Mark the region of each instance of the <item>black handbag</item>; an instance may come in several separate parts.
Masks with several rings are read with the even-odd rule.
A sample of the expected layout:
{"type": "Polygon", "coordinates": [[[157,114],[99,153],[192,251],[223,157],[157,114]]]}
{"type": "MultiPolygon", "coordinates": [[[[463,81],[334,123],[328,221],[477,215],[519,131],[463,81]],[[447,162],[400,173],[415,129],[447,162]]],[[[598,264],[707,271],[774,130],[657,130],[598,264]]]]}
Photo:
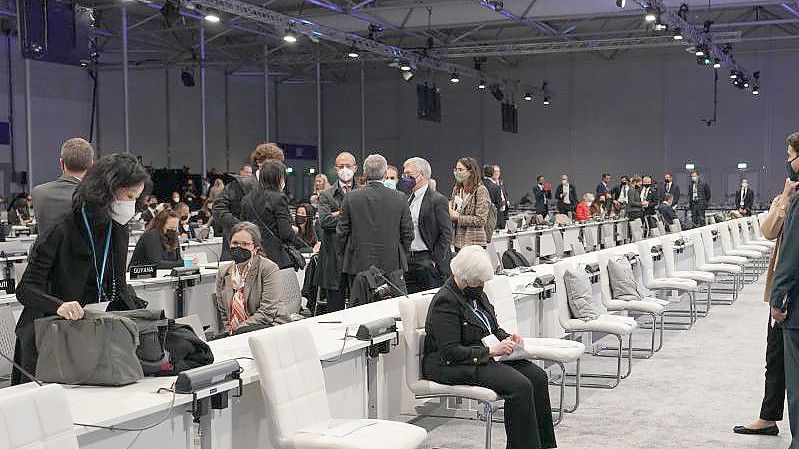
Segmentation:
{"type": "Polygon", "coordinates": [[[270,235],[280,243],[282,249],[288,256],[292,267],[297,271],[305,268],[306,264],[305,258],[300,251],[292,246],[285,244],[263,221],[251,201],[249,205],[258,222],[259,227],[266,230],[270,235]]]}

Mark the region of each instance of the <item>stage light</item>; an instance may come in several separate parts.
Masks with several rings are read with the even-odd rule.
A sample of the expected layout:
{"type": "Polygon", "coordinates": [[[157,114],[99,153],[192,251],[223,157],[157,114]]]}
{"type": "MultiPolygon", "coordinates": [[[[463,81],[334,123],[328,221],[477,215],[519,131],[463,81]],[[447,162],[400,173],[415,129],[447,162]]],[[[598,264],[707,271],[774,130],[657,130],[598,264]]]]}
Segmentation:
{"type": "Polygon", "coordinates": [[[359,53],[355,47],[351,47],[347,54],[348,57],[352,59],[356,59],[360,57],[359,53]]]}
{"type": "Polygon", "coordinates": [[[626,0],[616,0],[616,6],[619,8],[624,8],[626,5],[626,0]]]}
{"type": "Polygon", "coordinates": [[[668,29],[668,26],[660,21],[660,18],[658,18],[654,28],[655,31],[664,31],[668,29]]]}
{"type": "Polygon", "coordinates": [[[644,18],[646,22],[654,22],[657,20],[657,16],[655,11],[652,7],[647,7],[646,10],[645,16],[644,18]]]}
{"type": "Polygon", "coordinates": [[[533,101],[533,97],[531,93],[528,92],[524,94],[523,99],[526,101],[533,101]]]}
{"type": "Polygon", "coordinates": [[[735,70],[731,70],[730,75],[730,79],[734,80],[738,78],[738,75],[736,71],[735,70]]]}
{"type": "Polygon", "coordinates": [[[744,80],[743,85],[743,86],[745,89],[750,87],[749,81],[748,80],[744,80]]]}
{"type": "Polygon", "coordinates": [[[401,61],[399,66],[400,70],[404,72],[408,72],[412,70],[412,68],[408,62],[404,61],[401,61]]]}
{"type": "Polygon", "coordinates": [[[696,166],[695,163],[691,162],[686,162],[684,166],[685,170],[690,171],[691,171],[695,170],[696,166]]]}
{"type": "Polygon", "coordinates": [[[290,44],[293,44],[297,42],[298,38],[296,34],[294,32],[291,26],[288,27],[283,37],[284,41],[290,44]]]}
{"type": "Polygon", "coordinates": [[[752,89],[752,93],[754,96],[758,96],[760,94],[759,90],[760,90],[759,86],[755,85],[752,89]]]}
{"type": "Polygon", "coordinates": [[[744,162],[738,162],[737,165],[737,169],[740,170],[744,170],[748,169],[748,163],[744,162]]]}
{"type": "Polygon", "coordinates": [[[213,10],[209,10],[205,12],[204,18],[205,20],[210,23],[218,23],[221,21],[220,17],[217,12],[213,10]]]}
{"type": "Polygon", "coordinates": [[[478,84],[478,89],[486,89],[487,86],[486,85],[485,81],[481,79],[479,83],[478,84]]]}
{"type": "Polygon", "coordinates": [[[451,77],[450,80],[453,83],[458,83],[461,81],[457,73],[458,72],[453,72],[451,77]]]}
{"type": "Polygon", "coordinates": [[[409,82],[413,79],[415,75],[414,74],[412,71],[408,71],[406,72],[401,72],[401,75],[404,81],[409,82]]]}
{"type": "Polygon", "coordinates": [[[714,69],[718,69],[721,68],[721,64],[720,59],[716,58],[714,59],[714,63],[713,65],[714,69]]]}
{"type": "Polygon", "coordinates": [[[544,97],[543,104],[547,106],[550,105],[550,97],[546,96],[548,97],[544,97]]]}
{"type": "Polygon", "coordinates": [[[697,46],[696,49],[695,54],[697,57],[701,57],[705,56],[705,52],[703,47],[701,46],[697,46]]]}
{"type": "Polygon", "coordinates": [[[676,28],[673,38],[675,40],[683,40],[683,37],[681,28],[676,28]]]}

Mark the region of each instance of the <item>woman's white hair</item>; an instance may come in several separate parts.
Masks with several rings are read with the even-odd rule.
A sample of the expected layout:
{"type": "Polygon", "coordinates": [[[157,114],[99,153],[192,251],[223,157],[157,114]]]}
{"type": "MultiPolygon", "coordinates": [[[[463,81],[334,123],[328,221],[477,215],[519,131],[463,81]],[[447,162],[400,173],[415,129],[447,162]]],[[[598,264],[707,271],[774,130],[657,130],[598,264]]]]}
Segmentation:
{"type": "Polygon", "coordinates": [[[452,273],[455,278],[468,285],[472,285],[480,283],[484,283],[492,279],[494,274],[493,266],[486,250],[480,246],[474,245],[469,245],[462,248],[454,257],[451,261],[450,266],[452,273]]]}

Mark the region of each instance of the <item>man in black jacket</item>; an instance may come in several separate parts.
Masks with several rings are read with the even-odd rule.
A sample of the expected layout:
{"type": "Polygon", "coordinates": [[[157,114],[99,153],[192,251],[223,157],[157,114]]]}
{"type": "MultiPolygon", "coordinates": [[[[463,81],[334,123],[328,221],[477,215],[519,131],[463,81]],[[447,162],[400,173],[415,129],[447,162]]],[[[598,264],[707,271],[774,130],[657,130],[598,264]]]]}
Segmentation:
{"type": "Polygon", "coordinates": [[[568,215],[575,210],[577,203],[577,196],[575,187],[569,183],[569,178],[567,174],[562,174],[561,179],[561,184],[557,187],[555,195],[558,201],[558,213],[568,215]]]}
{"type": "Polygon", "coordinates": [[[497,213],[497,229],[504,229],[509,216],[510,204],[510,198],[501,176],[501,167],[498,165],[493,165],[494,169],[492,179],[497,186],[499,187],[501,200],[500,202],[501,206],[497,213]]]}
{"type": "Polygon", "coordinates": [[[749,186],[747,178],[741,181],[741,187],[736,191],[735,198],[737,208],[740,213],[745,216],[751,215],[754,199],[754,193],[749,186]]]}
{"type": "Polygon", "coordinates": [[[547,185],[543,175],[539,175],[537,178],[537,184],[533,189],[533,193],[535,200],[535,213],[544,217],[545,219],[548,214],[549,202],[552,196],[551,193],[551,189],[547,189],[547,185]]]}
{"type": "Polygon", "coordinates": [[[640,194],[644,216],[655,215],[655,208],[657,205],[660,195],[657,189],[653,184],[652,177],[646,174],[642,179],[641,193],[640,194]]]}
{"type": "Polygon", "coordinates": [[[598,197],[599,195],[608,193],[610,191],[610,187],[609,187],[612,177],[610,173],[603,173],[602,175],[601,182],[597,185],[596,190],[596,196],[598,197]]]}
{"type": "Polygon", "coordinates": [[[665,194],[671,194],[673,198],[672,205],[677,205],[681,196],[680,191],[679,185],[673,183],[673,178],[672,173],[668,172],[664,174],[664,183],[663,188],[661,192],[661,196],[665,198],[665,194]]]}
{"type": "Polygon", "coordinates": [[[414,227],[414,235],[411,245],[406,282],[409,294],[441,286],[450,273],[451,246],[453,234],[452,224],[448,212],[448,199],[441,194],[428,188],[431,175],[430,164],[424,158],[414,157],[405,161],[403,177],[398,184],[398,189],[409,194],[408,202],[414,227]]]}
{"type": "Polygon", "coordinates": [[[387,188],[382,182],[385,178],[387,167],[387,160],[382,155],[370,155],[365,160],[363,166],[367,184],[346,196],[342,203],[337,233],[343,244],[342,271],[352,278],[359,273],[368,270],[374,265],[387,275],[397,270],[408,271],[407,258],[414,235],[414,227],[406,197],[400,192],[387,188]]]}
{"type": "MultiPolygon", "coordinates": [[[[241,200],[253,189],[259,188],[258,171],[253,176],[234,176],[214,203],[212,211],[215,225],[215,232],[219,231],[223,236],[222,252],[220,260],[229,260],[229,233],[231,228],[241,220],[241,200]]],[[[261,143],[255,148],[250,157],[254,167],[260,167],[265,160],[274,159],[284,163],[285,157],[282,150],[275,143],[261,143]]]]}
{"type": "Polygon", "coordinates": [[[502,229],[504,226],[501,216],[502,200],[502,195],[501,188],[496,183],[493,178],[494,174],[494,165],[483,165],[483,176],[484,174],[483,182],[484,186],[488,189],[489,195],[492,203],[495,207],[497,212],[497,229],[502,229]]]}
{"type": "Polygon", "coordinates": [[[657,206],[657,210],[661,215],[665,224],[667,229],[670,227],[677,218],[676,214],[672,206],[673,204],[673,196],[667,193],[663,195],[663,199],[662,203],[657,206]]]}
{"type": "Polygon", "coordinates": [[[705,211],[710,201],[711,193],[709,185],[701,180],[700,177],[699,172],[695,170],[691,174],[691,179],[688,191],[689,205],[694,226],[698,227],[705,225],[705,211]]]}

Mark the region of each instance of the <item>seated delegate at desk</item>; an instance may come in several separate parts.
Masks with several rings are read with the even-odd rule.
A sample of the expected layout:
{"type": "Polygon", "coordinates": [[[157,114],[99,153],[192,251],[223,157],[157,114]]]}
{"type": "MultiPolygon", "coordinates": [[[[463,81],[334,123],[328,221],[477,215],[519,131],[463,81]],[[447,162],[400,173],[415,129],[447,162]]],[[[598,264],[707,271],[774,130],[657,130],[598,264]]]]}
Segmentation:
{"type": "Polygon", "coordinates": [[[21,226],[26,226],[32,222],[32,218],[25,198],[17,198],[13,203],[8,215],[8,223],[15,226],[23,225],[21,226]]]}
{"type": "Polygon", "coordinates": [[[590,193],[585,193],[582,197],[582,201],[576,206],[575,213],[575,220],[579,221],[583,221],[588,220],[592,218],[592,214],[591,207],[594,201],[594,195],[590,193]]]}
{"type": "Polygon", "coordinates": [[[249,331],[276,324],[282,324],[290,321],[289,312],[281,300],[281,282],[278,265],[258,253],[261,248],[261,235],[257,226],[249,222],[239,222],[231,228],[230,253],[234,263],[220,269],[217,276],[216,293],[215,298],[220,324],[219,328],[226,334],[249,331]]]}
{"type": "Polygon", "coordinates": [[[548,376],[542,369],[527,360],[496,362],[493,357],[512,353],[515,346],[523,346],[524,340],[517,334],[510,335],[500,327],[493,308],[483,290],[483,285],[493,277],[493,267],[485,250],[478,246],[465,246],[451,261],[452,276],[436,294],[429,307],[425,328],[427,335],[424,343],[423,374],[426,379],[445,384],[462,384],[480,386],[492,389],[505,400],[505,424],[508,449],[555,448],[556,444],[548,388],[548,376]],[[480,341],[491,334],[500,341],[489,349],[480,341]]]}
{"type": "Polygon", "coordinates": [[[180,239],[192,239],[196,238],[195,229],[189,222],[190,216],[190,207],[185,203],[180,203],[173,209],[179,218],[179,223],[177,229],[180,239]]]}
{"type": "MultiPolygon", "coordinates": [[[[17,290],[17,298],[24,307],[16,328],[17,338],[14,359],[23,368],[31,373],[35,371],[37,356],[33,322],[40,317],[57,315],[69,320],[83,319],[85,304],[110,301],[108,308],[112,310],[136,308],[133,298],[127,294],[125,269],[128,250],[129,232],[126,225],[136,213],[136,203],[149,180],[148,174],[135,157],[129,154],[113,154],[103,158],[92,167],[77,188],[73,200],[72,212],[55,225],[42,242],[34,247],[29,257],[29,263],[17,290]]],[[[11,384],[24,383],[30,381],[15,367],[11,384]]]]}
{"type": "MultiPolygon", "coordinates": [[[[164,210],[159,213],[150,222],[146,231],[142,234],[137,242],[131,259],[130,266],[155,265],[157,269],[168,269],[184,266],[177,232],[179,221],[178,215],[173,210],[164,210]]],[[[193,263],[197,263],[196,255],[193,263]]]]}

